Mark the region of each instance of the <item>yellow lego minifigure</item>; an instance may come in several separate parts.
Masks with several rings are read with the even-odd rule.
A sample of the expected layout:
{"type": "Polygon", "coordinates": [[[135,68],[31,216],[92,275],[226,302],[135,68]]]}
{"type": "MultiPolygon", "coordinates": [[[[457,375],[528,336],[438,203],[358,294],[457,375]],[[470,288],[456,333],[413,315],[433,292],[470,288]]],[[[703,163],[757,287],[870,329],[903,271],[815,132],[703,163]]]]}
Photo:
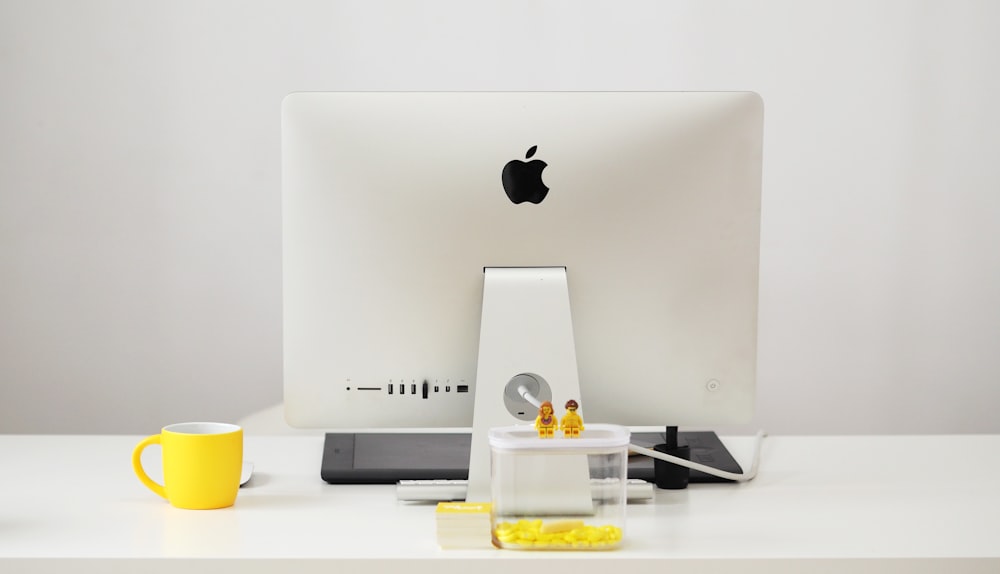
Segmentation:
{"type": "Polygon", "coordinates": [[[552,438],[559,424],[558,420],[554,414],[554,409],[550,401],[545,401],[541,403],[538,415],[535,422],[535,427],[540,438],[552,438]]]}
{"type": "Polygon", "coordinates": [[[577,401],[570,399],[565,405],[567,412],[563,417],[561,421],[560,428],[563,432],[563,436],[567,438],[576,438],[580,436],[580,432],[584,430],[582,417],[576,412],[579,407],[577,401]]]}

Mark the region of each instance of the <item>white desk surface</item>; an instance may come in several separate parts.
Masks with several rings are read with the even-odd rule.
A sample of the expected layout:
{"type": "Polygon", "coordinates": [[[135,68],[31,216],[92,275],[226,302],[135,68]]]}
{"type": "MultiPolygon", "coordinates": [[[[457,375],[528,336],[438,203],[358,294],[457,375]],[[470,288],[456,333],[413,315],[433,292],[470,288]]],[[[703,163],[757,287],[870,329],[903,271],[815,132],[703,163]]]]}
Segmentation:
{"type": "MultiPolygon", "coordinates": [[[[130,453],[140,436],[28,436],[0,435],[0,572],[226,572],[421,572],[473,574],[553,571],[564,572],[755,572],[1000,572],[1000,436],[768,437],[764,444],[760,474],[754,482],[740,485],[693,485],[685,491],[658,491],[654,502],[628,505],[625,546],[611,552],[531,552],[504,550],[441,550],[436,546],[434,505],[396,502],[394,485],[333,486],[319,479],[322,436],[246,436],[244,457],[255,464],[254,479],[242,489],[234,508],[210,511],[177,510],[142,486],[130,468],[130,453]]],[[[740,462],[748,461],[753,446],[751,437],[724,438],[740,462]]]]}

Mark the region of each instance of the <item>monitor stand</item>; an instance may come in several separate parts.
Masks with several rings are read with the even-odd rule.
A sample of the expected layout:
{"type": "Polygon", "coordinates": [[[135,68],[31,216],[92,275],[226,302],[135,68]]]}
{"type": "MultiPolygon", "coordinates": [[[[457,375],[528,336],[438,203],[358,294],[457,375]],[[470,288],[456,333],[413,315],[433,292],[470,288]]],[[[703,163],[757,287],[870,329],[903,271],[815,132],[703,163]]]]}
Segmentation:
{"type": "MultiPolygon", "coordinates": [[[[572,323],[566,269],[562,267],[512,268],[489,267],[484,269],[484,285],[469,467],[468,501],[488,501],[490,497],[490,455],[488,432],[490,428],[534,421],[538,409],[524,400],[519,408],[511,406],[517,402],[517,378],[530,378],[549,388],[558,414],[565,400],[575,399],[584,405],[581,397],[572,323]]],[[[582,485],[588,500],[590,496],[585,460],[580,470],[582,485]]]]}

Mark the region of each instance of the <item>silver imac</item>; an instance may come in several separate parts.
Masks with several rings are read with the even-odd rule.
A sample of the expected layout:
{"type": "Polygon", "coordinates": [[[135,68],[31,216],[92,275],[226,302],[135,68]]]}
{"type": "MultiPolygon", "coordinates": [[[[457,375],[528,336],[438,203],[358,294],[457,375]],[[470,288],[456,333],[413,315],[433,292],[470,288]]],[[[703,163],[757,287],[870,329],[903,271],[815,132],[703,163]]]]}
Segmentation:
{"type": "Polygon", "coordinates": [[[509,408],[509,381],[520,374],[541,379],[556,404],[576,398],[586,421],[638,426],[706,426],[745,423],[753,416],[755,392],[763,105],[753,92],[349,93],[290,93],[282,106],[283,310],[284,397],[286,418],[292,426],[350,430],[462,428],[534,420],[534,412],[509,408]],[[511,291],[501,295],[509,270],[528,273],[527,284],[553,285],[555,295],[511,291]],[[533,274],[555,272],[553,282],[533,274]]]}

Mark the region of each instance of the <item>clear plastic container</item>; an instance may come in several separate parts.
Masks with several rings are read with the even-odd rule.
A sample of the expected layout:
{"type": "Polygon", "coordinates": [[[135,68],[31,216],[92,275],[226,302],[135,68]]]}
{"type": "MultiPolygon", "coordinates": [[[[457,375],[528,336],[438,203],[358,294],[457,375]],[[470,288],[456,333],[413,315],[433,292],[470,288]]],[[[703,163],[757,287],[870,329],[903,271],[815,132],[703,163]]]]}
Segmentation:
{"type": "Polygon", "coordinates": [[[533,550],[607,550],[619,547],[624,536],[627,495],[627,449],[631,435],[626,428],[614,425],[589,424],[578,438],[540,438],[533,426],[515,426],[490,429],[491,464],[492,532],[495,545],[502,548],[533,550]]]}

